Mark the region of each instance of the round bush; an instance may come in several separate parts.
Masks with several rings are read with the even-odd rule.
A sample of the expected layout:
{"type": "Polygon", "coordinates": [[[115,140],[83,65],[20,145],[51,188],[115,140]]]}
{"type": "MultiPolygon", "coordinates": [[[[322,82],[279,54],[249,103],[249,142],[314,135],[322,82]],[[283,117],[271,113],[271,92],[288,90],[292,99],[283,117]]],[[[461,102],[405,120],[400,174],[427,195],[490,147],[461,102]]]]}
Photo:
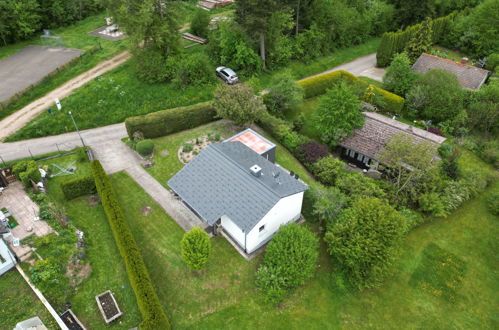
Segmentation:
{"type": "Polygon", "coordinates": [[[136,147],[136,151],[141,155],[143,156],[150,155],[152,152],[154,148],[154,143],[152,140],[146,139],[148,140],[143,140],[137,143],[136,147]]]}

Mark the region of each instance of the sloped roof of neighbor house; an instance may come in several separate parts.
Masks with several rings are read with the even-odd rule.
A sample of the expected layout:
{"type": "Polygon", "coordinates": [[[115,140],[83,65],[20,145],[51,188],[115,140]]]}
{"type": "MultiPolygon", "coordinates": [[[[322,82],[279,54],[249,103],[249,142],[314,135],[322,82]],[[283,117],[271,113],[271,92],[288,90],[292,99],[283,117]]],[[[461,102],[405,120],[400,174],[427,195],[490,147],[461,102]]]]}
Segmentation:
{"type": "Polygon", "coordinates": [[[224,215],[228,217],[241,229],[247,234],[270,210],[280,199],[307,190],[308,186],[301,181],[291,176],[284,169],[261,156],[242,143],[238,142],[226,142],[210,145],[204,149],[191,161],[173,177],[168,182],[168,186],[203,219],[211,226],[224,215]],[[257,177],[251,173],[250,168],[257,164],[261,169],[261,176],[257,177]]]}
{"type": "Polygon", "coordinates": [[[398,134],[404,134],[410,136],[416,143],[419,141],[427,141],[439,145],[445,142],[446,138],[415,127],[398,121],[374,112],[364,112],[365,118],[365,123],[360,129],[356,129],[350,136],[340,143],[341,146],[356,151],[373,159],[376,159],[380,151],[384,148],[391,138],[398,134]]]}
{"type": "Polygon", "coordinates": [[[432,69],[441,69],[449,72],[455,75],[463,88],[474,89],[479,89],[489,75],[490,71],[473,66],[434,56],[429,54],[423,53],[413,65],[412,67],[414,71],[423,74],[432,69]]]}

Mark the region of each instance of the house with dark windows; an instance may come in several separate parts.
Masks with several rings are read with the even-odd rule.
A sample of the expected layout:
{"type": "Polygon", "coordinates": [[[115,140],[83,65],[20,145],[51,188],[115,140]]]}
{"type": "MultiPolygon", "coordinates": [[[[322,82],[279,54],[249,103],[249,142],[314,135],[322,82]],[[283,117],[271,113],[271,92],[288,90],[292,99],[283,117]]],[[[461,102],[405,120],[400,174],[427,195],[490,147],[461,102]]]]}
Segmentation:
{"type": "Polygon", "coordinates": [[[213,227],[215,233],[221,230],[246,253],[250,254],[268,242],[277,231],[280,226],[300,219],[304,192],[309,188],[298,176],[274,163],[275,155],[275,145],[252,130],[246,130],[220,143],[210,144],[168,181],[168,185],[181,200],[204,222],[213,227]]]}
{"type": "Polygon", "coordinates": [[[428,141],[437,145],[443,144],[446,138],[416,127],[398,121],[375,112],[364,112],[365,118],[365,124],[360,128],[355,130],[344,140],[339,144],[341,148],[341,156],[347,161],[363,169],[377,169],[379,165],[378,158],[379,154],[388,143],[395,135],[402,134],[409,136],[416,144],[419,141],[428,141]]]}
{"type": "Polygon", "coordinates": [[[477,90],[484,84],[491,72],[487,70],[467,64],[468,59],[463,58],[460,63],[447,59],[442,58],[429,54],[423,53],[413,65],[412,69],[417,72],[423,74],[432,69],[441,69],[449,72],[456,76],[460,83],[462,88],[465,88],[473,90],[477,90]]]}

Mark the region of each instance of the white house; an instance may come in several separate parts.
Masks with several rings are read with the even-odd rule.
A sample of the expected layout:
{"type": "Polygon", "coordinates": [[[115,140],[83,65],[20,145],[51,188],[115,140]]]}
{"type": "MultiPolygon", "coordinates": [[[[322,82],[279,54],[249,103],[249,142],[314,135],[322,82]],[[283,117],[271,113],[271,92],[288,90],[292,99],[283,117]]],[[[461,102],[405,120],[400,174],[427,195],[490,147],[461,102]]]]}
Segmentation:
{"type": "Polygon", "coordinates": [[[4,274],[6,272],[15,266],[16,263],[14,255],[11,252],[8,247],[3,240],[3,239],[0,238],[0,275],[4,274]]]}
{"type": "Polygon", "coordinates": [[[297,175],[288,172],[271,161],[265,151],[269,146],[262,149],[262,145],[272,143],[252,131],[246,130],[245,135],[251,143],[244,143],[239,139],[229,139],[222,143],[214,144],[207,147],[172,178],[168,181],[168,185],[182,200],[185,204],[205,222],[214,227],[220,226],[246,253],[250,254],[270,240],[281,225],[296,221],[300,218],[304,191],[308,189],[307,185],[300,180],[297,175]]]}

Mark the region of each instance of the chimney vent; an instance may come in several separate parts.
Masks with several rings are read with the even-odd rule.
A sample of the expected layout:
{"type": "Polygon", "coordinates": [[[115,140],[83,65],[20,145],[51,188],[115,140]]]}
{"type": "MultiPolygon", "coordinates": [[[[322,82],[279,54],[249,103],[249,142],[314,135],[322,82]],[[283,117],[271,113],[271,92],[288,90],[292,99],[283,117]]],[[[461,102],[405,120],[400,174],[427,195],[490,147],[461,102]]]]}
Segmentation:
{"type": "Polygon", "coordinates": [[[257,165],[253,165],[250,169],[251,174],[256,177],[260,177],[262,173],[261,172],[262,168],[257,165]]]}
{"type": "Polygon", "coordinates": [[[461,60],[461,64],[467,64],[467,63],[469,59],[467,57],[463,57],[461,60]]]}

